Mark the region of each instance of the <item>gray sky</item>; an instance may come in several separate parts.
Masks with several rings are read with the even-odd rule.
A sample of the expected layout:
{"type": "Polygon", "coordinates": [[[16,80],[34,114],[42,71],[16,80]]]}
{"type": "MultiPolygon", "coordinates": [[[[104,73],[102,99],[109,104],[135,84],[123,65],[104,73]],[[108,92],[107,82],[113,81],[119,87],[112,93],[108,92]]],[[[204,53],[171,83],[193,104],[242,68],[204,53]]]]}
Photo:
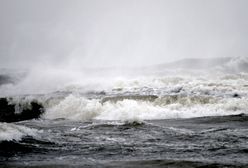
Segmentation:
{"type": "Polygon", "coordinates": [[[230,56],[248,56],[248,0],[0,0],[0,67],[19,67],[24,68],[31,65],[40,65],[82,67],[127,66],[135,66],[156,64],[191,57],[201,57],[199,58],[230,56]]]}

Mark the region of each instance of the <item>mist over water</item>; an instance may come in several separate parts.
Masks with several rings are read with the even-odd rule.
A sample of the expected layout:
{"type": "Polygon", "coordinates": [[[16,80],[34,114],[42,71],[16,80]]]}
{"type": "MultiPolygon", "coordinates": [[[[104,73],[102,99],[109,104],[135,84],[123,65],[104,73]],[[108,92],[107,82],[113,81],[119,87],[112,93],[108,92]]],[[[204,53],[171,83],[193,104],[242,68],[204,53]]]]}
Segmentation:
{"type": "Polygon", "coordinates": [[[234,0],[198,1],[194,0],[182,1],[178,0],[174,1],[170,0],[165,1],[159,0],[151,1],[147,0],[143,1],[139,0],[116,1],[112,0],[99,1],[95,0],[91,1],[80,1],[76,0],[72,2],[64,1],[33,1],[29,0],[19,1],[15,1],[1,0],[1,13],[0,17],[1,23],[0,55],[1,59],[1,67],[8,67],[29,69],[37,65],[71,69],[89,67],[121,67],[151,65],[173,61],[185,58],[233,57],[238,56],[247,56],[247,48],[246,46],[248,37],[247,10],[246,11],[247,1],[243,0],[234,0]]]}

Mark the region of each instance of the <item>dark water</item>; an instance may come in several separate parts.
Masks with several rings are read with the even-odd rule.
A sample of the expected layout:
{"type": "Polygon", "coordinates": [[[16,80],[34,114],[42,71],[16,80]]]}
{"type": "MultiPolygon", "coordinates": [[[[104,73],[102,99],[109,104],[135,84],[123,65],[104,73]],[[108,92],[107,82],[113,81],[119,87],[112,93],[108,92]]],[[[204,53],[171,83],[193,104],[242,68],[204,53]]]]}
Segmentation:
{"type": "Polygon", "coordinates": [[[244,115],[233,115],[235,116],[213,117],[208,117],[189,119],[156,120],[139,123],[135,122],[131,123],[125,123],[117,121],[101,121],[79,122],[64,120],[35,120],[19,122],[17,125],[23,125],[43,131],[36,137],[26,136],[20,141],[2,141],[0,145],[0,163],[1,167],[97,167],[248,167],[248,116],[244,115]]]}

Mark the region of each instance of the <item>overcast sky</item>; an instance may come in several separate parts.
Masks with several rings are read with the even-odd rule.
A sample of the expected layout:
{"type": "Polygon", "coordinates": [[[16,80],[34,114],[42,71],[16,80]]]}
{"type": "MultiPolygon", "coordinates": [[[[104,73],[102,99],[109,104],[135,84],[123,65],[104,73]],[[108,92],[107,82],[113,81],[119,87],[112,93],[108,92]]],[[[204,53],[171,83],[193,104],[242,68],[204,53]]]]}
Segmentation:
{"type": "Polygon", "coordinates": [[[64,66],[87,67],[122,66],[135,66],[157,64],[189,57],[197,57],[204,58],[211,57],[248,56],[248,0],[0,0],[0,67],[19,67],[24,68],[28,66],[39,64],[62,67],[64,66]]]}

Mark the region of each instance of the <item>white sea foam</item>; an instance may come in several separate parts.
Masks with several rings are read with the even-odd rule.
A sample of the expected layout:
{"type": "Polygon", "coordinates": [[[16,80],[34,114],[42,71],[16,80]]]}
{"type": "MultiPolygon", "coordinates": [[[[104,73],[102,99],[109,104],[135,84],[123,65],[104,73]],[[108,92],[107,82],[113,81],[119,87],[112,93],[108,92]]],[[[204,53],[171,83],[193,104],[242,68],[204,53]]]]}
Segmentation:
{"type": "Polygon", "coordinates": [[[64,118],[76,120],[87,120],[92,119],[97,116],[99,112],[100,112],[102,107],[100,103],[96,100],[89,100],[85,98],[81,97],[79,97],[72,95],[70,95],[67,97],[58,104],[52,107],[47,109],[47,111],[44,116],[46,118],[52,119],[59,118],[64,118]]]}
{"type": "Polygon", "coordinates": [[[30,128],[23,126],[18,125],[9,123],[0,123],[0,141],[10,141],[14,140],[18,141],[22,139],[25,136],[36,136],[38,132],[38,130],[30,128]]]}
{"type": "Polygon", "coordinates": [[[119,101],[109,101],[102,103],[98,100],[95,99],[89,100],[83,97],[72,95],[70,95],[53,107],[49,108],[43,117],[49,119],[64,118],[74,120],[86,121],[91,119],[104,120],[136,121],[151,120],[165,119],[178,118],[188,118],[208,116],[214,116],[231,115],[243,113],[247,113],[248,102],[244,99],[236,99],[234,100],[230,98],[215,100],[204,100],[202,101],[198,99],[195,100],[189,97],[185,97],[180,99],[180,100],[169,103],[165,101],[150,101],[132,100],[126,99],[119,101]]]}

